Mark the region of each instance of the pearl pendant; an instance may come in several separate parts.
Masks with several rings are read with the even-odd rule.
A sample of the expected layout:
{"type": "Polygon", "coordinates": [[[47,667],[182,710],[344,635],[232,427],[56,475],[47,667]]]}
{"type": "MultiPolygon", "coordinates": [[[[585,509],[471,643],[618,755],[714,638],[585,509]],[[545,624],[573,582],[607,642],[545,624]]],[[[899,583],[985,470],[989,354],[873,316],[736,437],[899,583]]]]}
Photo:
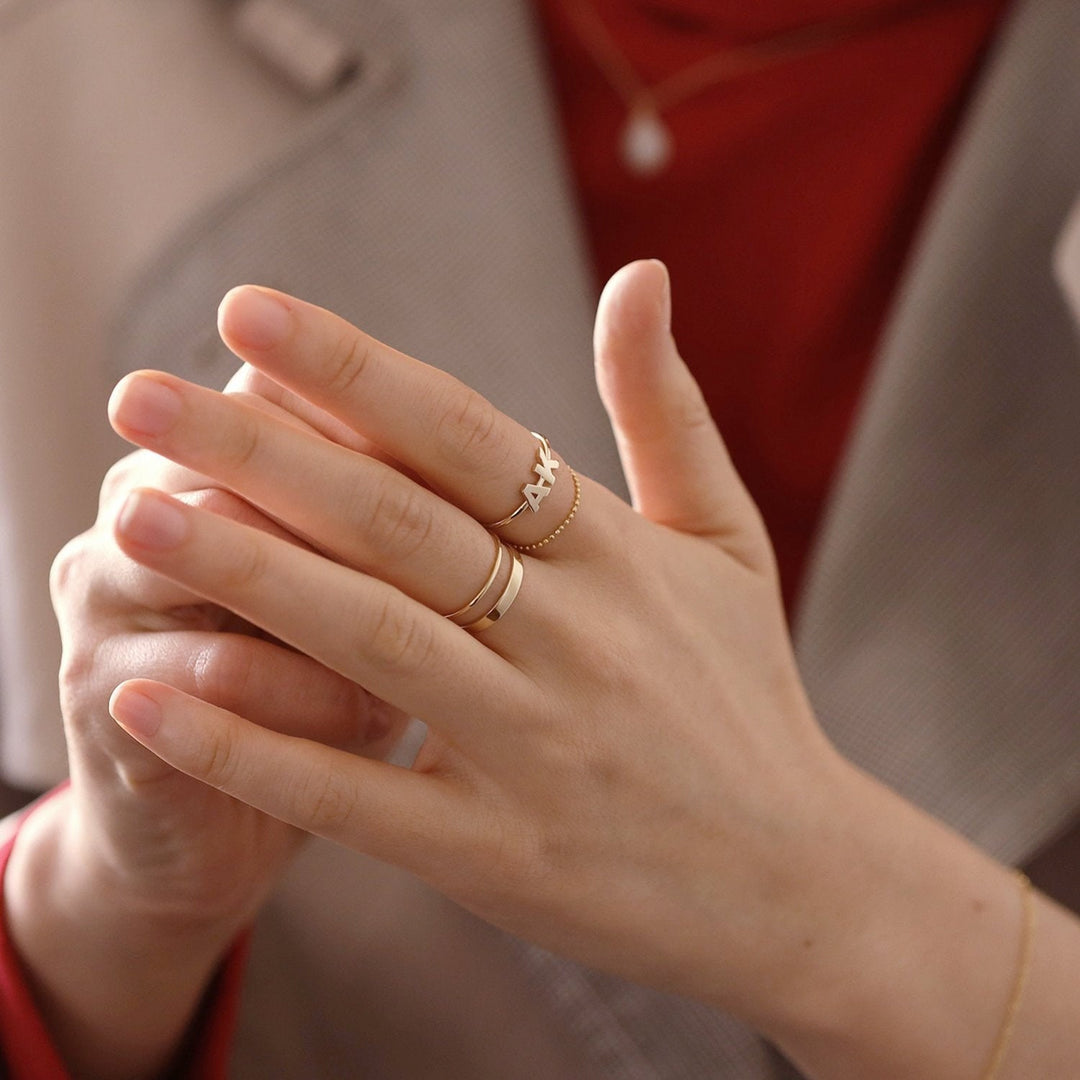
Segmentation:
{"type": "Polygon", "coordinates": [[[624,165],[634,174],[644,177],[655,175],[664,169],[673,155],[673,140],[670,132],[655,109],[650,107],[638,107],[632,111],[622,133],[621,146],[621,155],[624,165]]]}

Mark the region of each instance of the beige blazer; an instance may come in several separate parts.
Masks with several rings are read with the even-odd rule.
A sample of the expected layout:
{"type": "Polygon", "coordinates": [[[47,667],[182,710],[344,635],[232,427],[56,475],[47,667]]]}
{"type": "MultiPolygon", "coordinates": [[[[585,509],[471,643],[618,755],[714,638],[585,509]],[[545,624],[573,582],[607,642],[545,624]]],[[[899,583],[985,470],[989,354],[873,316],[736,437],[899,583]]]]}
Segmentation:
{"type": "MultiPolygon", "coordinates": [[[[593,299],[529,10],[521,0],[292,0],[360,57],[360,77],[337,94],[307,103],[267,76],[229,38],[227,5],[201,0],[121,0],[0,5],[0,454],[3,755],[10,777],[44,782],[60,767],[54,684],[56,644],[45,610],[44,572],[55,548],[89,520],[98,468],[114,449],[96,416],[111,380],[128,368],[158,365],[220,385],[233,365],[216,341],[211,312],[224,289],[243,279],[274,284],[339,310],[375,334],[463,376],[509,412],[550,435],[577,466],[621,490],[615,453],[592,384],[589,341],[593,299]]],[[[1077,614],[1080,538],[1080,362],[1068,298],[1080,298],[1080,225],[1065,229],[1080,188],[1080,9],[1070,0],[1021,3],[989,67],[906,278],[821,540],[797,629],[800,660],[820,717],[843,751],[1004,859],[1024,859],[1068,824],[1080,803],[1080,619],[1077,614]]],[[[302,856],[258,928],[236,1061],[236,1076],[553,1077],[768,1077],[784,1068],[747,1030],[702,1008],[586,971],[488,929],[397,872],[317,842],[302,856]]]]}

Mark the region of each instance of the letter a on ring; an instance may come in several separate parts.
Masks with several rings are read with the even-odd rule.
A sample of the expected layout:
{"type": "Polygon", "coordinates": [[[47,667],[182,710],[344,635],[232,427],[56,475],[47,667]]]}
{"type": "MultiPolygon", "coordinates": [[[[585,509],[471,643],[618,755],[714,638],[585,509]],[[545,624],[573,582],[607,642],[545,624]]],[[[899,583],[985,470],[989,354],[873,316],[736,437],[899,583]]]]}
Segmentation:
{"type": "Polygon", "coordinates": [[[483,526],[489,530],[496,530],[509,524],[520,516],[527,508],[537,513],[542,502],[551,491],[556,478],[555,471],[561,466],[554,454],[546,437],[536,432],[532,432],[533,437],[538,438],[537,463],[532,466],[538,478],[538,482],[525,484],[520,490],[525,499],[515,510],[505,517],[483,526]]]}
{"type": "Polygon", "coordinates": [[[539,479],[539,483],[529,483],[523,486],[522,493],[534,513],[538,511],[543,500],[550,492],[555,481],[555,471],[559,468],[560,464],[551,451],[549,445],[546,440],[542,439],[537,453],[538,461],[533,468],[539,479]]]}

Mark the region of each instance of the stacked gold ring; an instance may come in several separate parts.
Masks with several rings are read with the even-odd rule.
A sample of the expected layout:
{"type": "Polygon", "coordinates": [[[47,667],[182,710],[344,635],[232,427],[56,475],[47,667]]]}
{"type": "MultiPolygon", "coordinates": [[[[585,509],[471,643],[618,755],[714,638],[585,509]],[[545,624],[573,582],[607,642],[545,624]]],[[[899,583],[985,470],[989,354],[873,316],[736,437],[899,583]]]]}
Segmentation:
{"type": "Polygon", "coordinates": [[[574,470],[568,469],[574,490],[572,505],[560,524],[550,533],[539,540],[528,544],[517,544],[504,541],[493,531],[514,522],[527,508],[537,512],[541,504],[553,488],[561,463],[555,456],[547,438],[536,432],[531,432],[538,441],[536,461],[532,468],[537,480],[527,482],[520,490],[524,499],[510,514],[485,526],[492,537],[494,547],[492,563],[483,584],[467,603],[445,617],[463,629],[476,634],[490,627],[507,613],[519,594],[524,574],[524,562],[521,553],[534,551],[544,547],[558,537],[576,517],[581,501],[581,482],[574,470]],[[509,575],[501,588],[497,586],[507,553],[512,563],[509,575]]]}
{"type": "Polygon", "coordinates": [[[494,542],[494,559],[488,575],[480,589],[467,603],[457,610],[445,616],[449,620],[456,622],[458,626],[468,626],[470,622],[466,619],[463,623],[458,620],[463,616],[471,615],[479,605],[494,583],[498,575],[502,564],[505,547],[496,535],[491,534],[494,542]]]}
{"type": "Polygon", "coordinates": [[[492,566],[484,583],[474,597],[466,604],[446,617],[462,628],[475,634],[490,627],[506,614],[516,599],[523,581],[524,563],[520,553],[492,534],[495,547],[495,554],[492,566]],[[488,603],[506,553],[510,556],[512,563],[510,575],[505,584],[491,603],[488,603]]]}

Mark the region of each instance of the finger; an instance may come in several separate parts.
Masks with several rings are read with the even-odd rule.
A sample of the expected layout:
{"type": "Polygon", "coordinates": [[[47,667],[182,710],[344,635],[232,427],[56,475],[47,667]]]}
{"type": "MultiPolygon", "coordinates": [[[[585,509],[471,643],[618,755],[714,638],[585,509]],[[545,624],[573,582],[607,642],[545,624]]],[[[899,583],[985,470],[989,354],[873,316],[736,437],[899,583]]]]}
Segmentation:
{"type": "MultiPolygon", "coordinates": [[[[224,341],[238,355],[277,382],[367,436],[450,501],[484,524],[503,519],[521,504],[521,488],[530,483],[551,487],[552,498],[540,497],[536,508],[500,531],[506,540],[527,545],[548,534],[567,515],[575,497],[571,482],[547,484],[533,472],[539,463],[537,439],[524,427],[499,412],[486,399],[446,373],[389,348],[329,312],[272,290],[245,286],[232,290],[221,303],[218,323],[224,341]]],[[[547,466],[553,479],[569,473],[553,471],[547,466]]]]}
{"type": "Polygon", "coordinates": [[[382,462],[418,483],[425,483],[420,476],[373,441],[329,413],[289,390],[249,364],[243,363],[226,386],[225,393],[233,394],[254,405],[265,405],[274,415],[294,417],[309,429],[338,444],[382,462]]]}
{"type": "Polygon", "coordinates": [[[390,467],[257,408],[233,395],[221,394],[162,373],[136,373],[123,379],[110,398],[109,411],[114,428],[123,436],[215,479],[339,560],[379,576],[435,611],[457,611],[484,579],[492,560],[492,542],[475,520],[390,467]]]}
{"type": "Polygon", "coordinates": [[[325,744],[372,756],[385,752],[408,718],[347,679],[303,654],[274,643],[245,635],[178,630],[165,633],[114,635],[95,655],[102,668],[102,683],[144,677],[160,680],[218,707],[243,714],[257,724],[282,733],[316,740],[325,744]]]}
{"type": "MultiPolygon", "coordinates": [[[[226,391],[256,409],[301,429],[320,433],[339,442],[347,435],[354,448],[361,451],[374,445],[323,412],[305,403],[302,409],[297,398],[248,365],[243,365],[230,382],[226,391]],[[321,419],[328,421],[323,428],[312,422],[321,419]]],[[[208,475],[196,472],[147,449],[140,449],[116,461],[107,471],[100,490],[99,511],[104,511],[119,498],[124,498],[135,486],[151,486],[171,493],[190,492],[214,487],[213,481],[208,475]]]]}
{"type": "MultiPolygon", "coordinates": [[[[223,612],[210,610],[202,597],[133,561],[116,548],[110,522],[109,533],[97,527],[69,541],[54,560],[51,582],[54,606],[67,609],[74,604],[92,610],[92,618],[110,615],[129,616],[134,612],[140,612],[145,630],[171,629],[181,617],[189,620],[192,628],[221,628],[223,612]]],[[[231,492],[212,486],[193,491],[169,491],[180,501],[266,532],[295,545],[307,546],[286,529],[231,492]]],[[[119,507],[133,489],[128,485],[110,497],[110,503],[119,507]]],[[[166,462],[176,473],[194,476],[190,471],[166,462]]],[[[167,480],[171,478],[162,470],[155,470],[152,475],[167,480]]],[[[202,483],[213,484],[213,479],[203,477],[202,483]]],[[[145,483],[146,471],[137,474],[145,483]]]]}
{"type": "Polygon", "coordinates": [[[394,749],[408,718],[308,657],[268,641],[232,634],[176,630],[157,632],[115,632],[95,647],[89,660],[81,647],[66,651],[60,686],[74,767],[95,769],[109,777],[119,768],[128,784],[149,783],[165,776],[163,763],[129,740],[117,739],[118,733],[112,725],[100,728],[103,694],[123,680],[141,676],[163,680],[219,706],[241,712],[273,730],[312,738],[374,757],[385,757],[394,749]],[[94,677],[87,682],[87,664],[93,664],[94,677]]]}
{"type": "MultiPolygon", "coordinates": [[[[368,694],[360,687],[304,655],[263,640],[233,634],[175,631],[112,636],[95,654],[97,692],[131,678],[144,677],[163,681],[217,706],[239,712],[270,729],[315,740],[379,759],[390,754],[408,720],[403,714],[368,694]]],[[[112,773],[120,761],[128,783],[148,782],[161,777],[162,763],[130,742],[127,749],[115,747],[93,727],[98,710],[67,707],[66,714],[79,748],[80,761],[112,773]]]]}
{"type": "Polygon", "coordinates": [[[293,416],[303,424],[332,441],[361,453],[376,456],[379,452],[377,445],[348,425],[289,390],[249,364],[243,363],[230,379],[223,392],[233,394],[246,400],[259,399],[283,413],[293,416]]]}
{"type": "Polygon", "coordinates": [[[278,819],[415,872],[422,872],[433,859],[452,859],[455,854],[454,836],[465,833],[462,802],[441,779],[357,757],[305,739],[272,731],[157,682],[138,680],[119,685],[110,702],[110,713],[126,731],[169,765],[278,819]]]}
{"type": "Polygon", "coordinates": [[[765,536],[755,507],[735,471],[697,383],[679,355],[670,331],[670,288],[666,268],[657,261],[639,261],[623,268],[610,279],[599,302],[594,339],[598,386],[611,422],[635,506],[649,519],[682,531],[717,539],[736,554],[757,559],[765,536]]]}
{"type": "Polygon", "coordinates": [[[107,470],[99,492],[98,515],[107,515],[118,501],[122,501],[133,488],[139,486],[151,486],[173,494],[204,489],[214,486],[212,479],[188,469],[146,449],[140,449],[119,459],[107,470]]]}
{"type": "Polygon", "coordinates": [[[184,505],[160,493],[140,489],[127,500],[116,522],[118,545],[135,560],[259,626],[412,715],[453,728],[469,724],[482,704],[484,714],[513,716],[526,699],[526,678],[475,638],[386,583],[265,534],[184,505]]]}

